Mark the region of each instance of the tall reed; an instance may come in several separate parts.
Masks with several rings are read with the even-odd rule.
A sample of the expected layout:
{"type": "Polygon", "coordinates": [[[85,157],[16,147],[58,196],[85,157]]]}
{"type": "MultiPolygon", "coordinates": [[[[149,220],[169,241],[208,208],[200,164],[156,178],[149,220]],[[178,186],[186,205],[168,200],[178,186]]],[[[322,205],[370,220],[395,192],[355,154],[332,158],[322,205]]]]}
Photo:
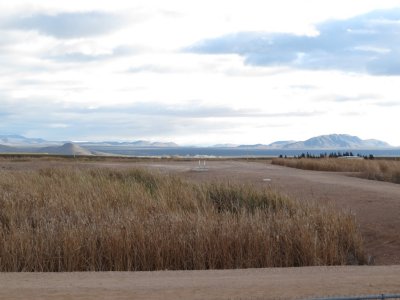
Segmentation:
{"type": "Polygon", "coordinates": [[[309,170],[324,171],[347,172],[357,172],[356,176],[367,179],[391,182],[396,183],[400,183],[400,161],[379,159],[375,160],[355,159],[325,158],[309,159],[311,158],[291,159],[276,158],[272,160],[272,164],[281,165],[294,168],[309,170]]]}
{"type": "Polygon", "coordinates": [[[330,207],[296,202],[271,191],[260,191],[244,185],[216,184],[197,185],[188,183],[172,176],[151,173],[143,170],[74,169],[64,168],[33,171],[0,171],[0,271],[85,271],[191,269],[213,269],[302,266],[311,265],[332,265],[365,263],[362,244],[353,215],[334,210],[330,207]]]}

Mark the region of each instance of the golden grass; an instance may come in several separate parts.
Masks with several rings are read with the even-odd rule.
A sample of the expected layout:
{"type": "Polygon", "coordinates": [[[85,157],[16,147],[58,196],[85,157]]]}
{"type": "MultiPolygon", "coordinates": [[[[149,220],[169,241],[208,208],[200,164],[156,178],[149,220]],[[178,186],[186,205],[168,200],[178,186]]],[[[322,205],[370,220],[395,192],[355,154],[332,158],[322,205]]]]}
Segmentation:
{"type": "Polygon", "coordinates": [[[214,184],[196,185],[185,182],[176,177],[152,173],[142,170],[119,171],[104,169],[81,169],[66,168],[32,171],[0,171],[0,271],[107,271],[180,269],[180,270],[303,266],[308,265],[332,265],[364,263],[364,257],[360,235],[352,215],[337,211],[330,207],[296,202],[271,191],[259,191],[248,186],[235,186],[227,184],[214,184]]]}
{"type": "Polygon", "coordinates": [[[384,181],[396,183],[400,183],[400,161],[396,160],[389,160],[381,159],[377,160],[355,159],[325,158],[312,159],[308,158],[294,159],[287,159],[277,158],[272,160],[272,164],[281,165],[289,167],[309,170],[343,172],[357,172],[356,176],[363,178],[374,180],[384,181]]]}

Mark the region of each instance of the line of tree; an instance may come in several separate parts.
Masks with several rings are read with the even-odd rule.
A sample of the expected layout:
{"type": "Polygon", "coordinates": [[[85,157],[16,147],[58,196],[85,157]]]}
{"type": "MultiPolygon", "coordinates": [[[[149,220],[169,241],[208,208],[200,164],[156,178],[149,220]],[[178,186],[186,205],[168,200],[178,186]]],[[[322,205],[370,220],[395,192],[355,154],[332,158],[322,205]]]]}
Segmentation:
{"type": "MultiPolygon", "coordinates": [[[[293,157],[298,159],[305,158],[317,159],[324,158],[330,158],[349,157],[361,157],[365,159],[374,159],[374,157],[372,154],[366,155],[362,155],[358,153],[355,155],[350,151],[342,152],[338,151],[340,152],[334,152],[326,153],[328,152],[317,154],[317,155],[309,153],[310,152],[303,153],[299,155],[294,155],[293,157]]],[[[278,157],[283,158],[287,158],[287,155],[281,155],[278,157]]]]}

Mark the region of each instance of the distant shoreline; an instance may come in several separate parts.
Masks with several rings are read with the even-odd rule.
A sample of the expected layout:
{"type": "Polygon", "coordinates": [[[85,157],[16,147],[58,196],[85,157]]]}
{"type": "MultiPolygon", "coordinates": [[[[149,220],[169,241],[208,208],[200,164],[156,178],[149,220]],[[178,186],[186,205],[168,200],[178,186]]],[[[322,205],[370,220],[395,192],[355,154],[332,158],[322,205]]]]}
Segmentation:
{"type": "Polygon", "coordinates": [[[22,154],[74,156],[108,156],[170,158],[174,157],[181,158],[203,159],[220,158],[252,158],[297,157],[303,156],[320,157],[324,157],[335,156],[332,154],[338,154],[338,156],[359,156],[363,157],[368,156],[393,158],[391,157],[400,157],[400,147],[358,147],[354,146],[344,147],[313,147],[285,148],[272,148],[254,145],[233,147],[213,147],[183,146],[165,147],[148,145],[144,146],[130,145],[78,144],[69,142],[61,145],[44,145],[40,146],[36,145],[18,145],[12,146],[4,145],[0,145],[0,153],[9,154],[22,154]]]}
{"type": "Polygon", "coordinates": [[[88,147],[86,148],[92,151],[101,152],[120,155],[145,157],[152,156],[160,157],[167,156],[171,156],[199,158],[205,158],[209,157],[220,158],[218,157],[224,158],[229,157],[233,158],[248,157],[278,157],[281,155],[291,157],[300,155],[303,153],[307,153],[314,155],[319,155],[323,153],[340,152],[352,152],[356,155],[359,154],[363,156],[372,154],[376,157],[400,157],[400,149],[393,148],[389,149],[289,149],[256,149],[234,148],[193,147],[161,148],[136,148],[106,147],[88,147]]]}

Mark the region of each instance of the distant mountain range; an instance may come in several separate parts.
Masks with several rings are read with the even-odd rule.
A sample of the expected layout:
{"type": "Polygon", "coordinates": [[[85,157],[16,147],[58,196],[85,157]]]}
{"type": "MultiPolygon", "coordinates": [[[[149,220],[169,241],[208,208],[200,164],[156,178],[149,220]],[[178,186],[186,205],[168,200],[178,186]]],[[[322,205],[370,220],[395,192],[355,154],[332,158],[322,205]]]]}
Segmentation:
{"type": "Polygon", "coordinates": [[[333,134],[329,135],[324,135],[316,137],[311,138],[305,141],[296,142],[283,145],[283,149],[357,149],[388,148],[392,147],[388,143],[374,139],[363,140],[358,137],[344,134],[333,134]]]}
{"type": "Polygon", "coordinates": [[[179,145],[175,143],[171,142],[153,142],[142,140],[138,140],[140,141],[124,142],[107,141],[101,142],[82,142],[76,143],[83,146],[94,146],[98,145],[109,146],[129,146],[137,148],[144,148],[148,147],[153,148],[160,148],[175,147],[179,147],[179,145]]]}
{"type": "Polygon", "coordinates": [[[287,146],[288,145],[295,143],[296,141],[291,140],[289,141],[277,141],[268,145],[269,148],[280,149],[287,146]]]}
{"type": "Polygon", "coordinates": [[[64,155],[72,156],[77,155],[103,155],[103,153],[97,153],[84,148],[78,145],[70,143],[65,143],[65,144],[58,146],[33,147],[29,147],[29,145],[18,146],[14,146],[0,145],[0,153],[6,153],[11,154],[24,153],[28,154],[32,153],[39,154],[64,155]]]}
{"type": "Polygon", "coordinates": [[[11,147],[6,145],[0,145],[0,152],[6,153],[11,152],[13,152],[14,148],[11,147]]]}
{"type": "Polygon", "coordinates": [[[343,149],[371,149],[394,148],[386,142],[374,139],[363,140],[358,137],[345,134],[331,134],[329,135],[323,135],[311,138],[307,140],[303,141],[279,141],[266,145],[262,144],[248,145],[241,145],[237,146],[238,148],[257,149],[295,149],[299,150],[316,149],[330,149],[334,150],[343,149]]]}
{"type": "Polygon", "coordinates": [[[124,148],[124,147],[137,149],[142,148],[161,148],[180,147],[177,144],[170,142],[165,143],[161,142],[151,142],[142,140],[129,142],[116,142],[112,141],[96,142],[75,142],[75,143],[63,141],[50,141],[39,138],[29,138],[19,135],[0,135],[0,153],[32,153],[58,155],[81,155],[85,156],[92,155],[113,155],[109,153],[89,150],[92,148],[97,146],[107,148],[107,147],[118,148],[124,148]]]}
{"type": "Polygon", "coordinates": [[[27,146],[44,145],[59,144],[62,142],[55,142],[47,141],[43,139],[39,138],[27,138],[23,136],[19,135],[0,135],[0,143],[1,145],[14,146],[27,146]]]}
{"type": "Polygon", "coordinates": [[[78,145],[71,143],[66,143],[60,146],[55,146],[45,147],[38,149],[39,154],[40,153],[64,155],[81,155],[85,156],[94,155],[95,153],[78,145]]]}
{"type": "MultiPolygon", "coordinates": [[[[153,148],[180,148],[181,146],[171,142],[166,143],[160,142],[139,141],[127,142],[80,142],[76,143],[66,142],[47,141],[39,138],[28,138],[18,135],[0,135],[0,153],[38,153],[60,155],[109,155],[106,150],[113,148],[123,149],[130,148],[134,149],[153,148]],[[103,152],[98,152],[89,149],[97,149],[96,148],[107,149],[103,152]]],[[[320,150],[363,149],[383,149],[394,148],[386,142],[373,139],[362,140],[358,137],[345,134],[331,134],[314,137],[304,141],[279,141],[266,145],[262,144],[246,145],[220,144],[212,147],[217,148],[259,149],[305,150],[312,149],[320,150]]]]}
{"type": "MultiPolygon", "coordinates": [[[[0,145],[11,146],[41,146],[62,145],[66,143],[72,143],[69,141],[49,141],[44,139],[38,138],[29,138],[19,135],[0,135],[0,145]]],[[[170,142],[153,142],[142,140],[138,140],[140,141],[124,142],[111,141],[91,142],[76,142],[73,144],[84,146],[102,145],[105,146],[122,146],[145,147],[180,147],[176,143],[170,142]]]]}

